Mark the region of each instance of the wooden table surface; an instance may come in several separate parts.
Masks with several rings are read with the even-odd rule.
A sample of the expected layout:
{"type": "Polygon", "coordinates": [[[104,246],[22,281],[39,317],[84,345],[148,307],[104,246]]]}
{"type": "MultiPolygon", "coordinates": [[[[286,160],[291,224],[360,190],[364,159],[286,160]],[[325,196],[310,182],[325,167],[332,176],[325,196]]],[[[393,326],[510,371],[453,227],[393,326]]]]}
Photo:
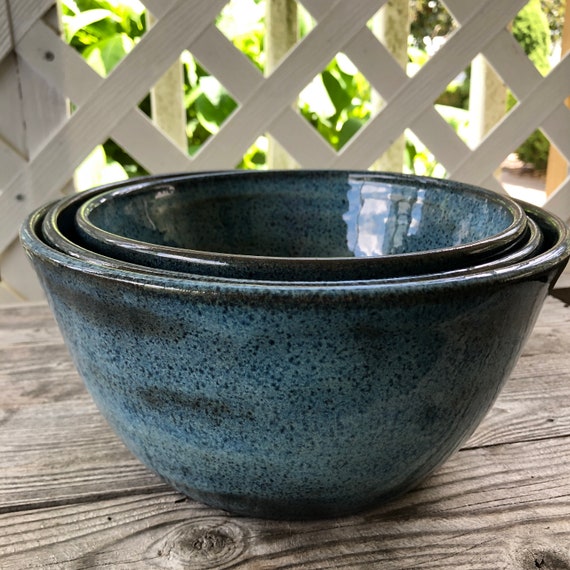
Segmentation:
{"type": "Polygon", "coordinates": [[[181,497],[140,464],[117,439],[100,416],[75,371],[48,308],[44,305],[0,308],[0,569],[36,568],[91,569],[185,568],[196,569],[352,568],[411,569],[570,569],[570,309],[549,297],[519,363],[491,412],[469,442],[425,483],[399,500],[358,516],[314,522],[277,522],[236,517],[181,497]]]}

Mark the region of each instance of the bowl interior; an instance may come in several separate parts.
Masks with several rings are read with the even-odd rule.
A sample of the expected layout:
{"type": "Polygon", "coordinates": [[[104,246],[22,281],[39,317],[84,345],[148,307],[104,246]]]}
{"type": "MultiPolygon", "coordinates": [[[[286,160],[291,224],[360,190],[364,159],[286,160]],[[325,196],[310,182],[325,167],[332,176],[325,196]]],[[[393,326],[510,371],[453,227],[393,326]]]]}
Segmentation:
{"type": "Polygon", "coordinates": [[[354,174],[339,172],[293,172],[244,173],[191,177],[134,189],[126,187],[95,196],[83,205],[78,216],[79,230],[94,239],[111,240],[122,237],[155,246],[232,255],[284,258],[363,258],[436,251],[459,247],[465,249],[480,244],[482,255],[489,255],[508,245],[523,232],[523,222],[516,205],[506,198],[467,186],[446,182],[390,175],[354,174]]]}

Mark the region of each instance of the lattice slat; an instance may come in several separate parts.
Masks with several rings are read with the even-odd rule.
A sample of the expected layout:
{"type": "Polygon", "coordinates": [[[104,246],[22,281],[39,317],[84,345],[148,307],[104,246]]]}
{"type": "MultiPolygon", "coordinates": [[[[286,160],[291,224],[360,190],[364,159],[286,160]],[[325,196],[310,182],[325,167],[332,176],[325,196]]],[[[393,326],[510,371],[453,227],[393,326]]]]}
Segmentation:
{"type": "MultiPolygon", "coordinates": [[[[94,146],[103,142],[109,135],[112,129],[132,107],[138,103],[160,77],[162,73],[180,54],[180,45],[195,39],[214,18],[224,4],[224,0],[179,0],[173,7],[141,40],[129,55],[89,97],[23,172],[19,173],[15,179],[5,190],[7,198],[7,219],[23,219],[26,212],[25,205],[13,198],[23,188],[45,187],[46,199],[53,195],[66,182],[70,174],[89,153],[94,146]]],[[[0,225],[0,251],[14,238],[14,228],[0,225]]]]}
{"type": "MultiPolygon", "coordinates": [[[[104,81],[73,48],[62,42],[55,32],[40,19],[18,45],[18,54],[40,74],[55,87],[59,88],[76,106],[81,107],[88,99],[91,93],[96,90],[104,81]],[[52,53],[59,64],[55,65],[43,56],[46,50],[52,53]]],[[[187,154],[182,152],[172,141],[153,125],[149,118],[137,108],[130,109],[111,131],[110,136],[121,146],[128,149],[129,154],[147,170],[156,173],[189,169],[190,160],[187,154]]]]}
{"type": "Polygon", "coordinates": [[[356,4],[338,0],[326,16],[288,55],[275,70],[249,97],[224,124],[216,136],[209,140],[195,158],[197,168],[208,170],[236,164],[247,149],[259,134],[265,132],[272,121],[288,106],[311,79],[322,70],[343,46],[375,13],[386,0],[362,0],[356,4]]]}
{"type": "MultiPolygon", "coordinates": [[[[214,25],[210,25],[198,39],[192,47],[192,53],[214,76],[222,77],[224,86],[239,103],[246,101],[250,93],[260,87],[265,80],[260,71],[242,53],[237,51],[232,44],[214,25]]],[[[273,136],[289,153],[300,164],[304,164],[309,156],[311,165],[315,168],[328,163],[334,156],[334,150],[304,119],[290,107],[286,107],[278,118],[271,123],[270,129],[273,136]]],[[[197,169],[200,164],[194,164],[192,168],[197,169]]]]}
{"type": "MultiPolygon", "coordinates": [[[[502,30],[495,37],[483,50],[483,54],[510,88],[516,97],[521,98],[540,83],[543,78],[513,36],[506,30],[502,30]]],[[[550,114],[542,123],[542,128],[545,133],[563,154],[570,157],[570,116],[566,111],[564,104],[560,103],[554,113],[550,114]],[[558,134],[561,129],[566,132],[558,134]]],[[[465,10],[464,6],[459,0],[453,0],[450,4],[452,8],[461,8],[461,19],[465,10]]]]}
{"type": "Polygon", "coordinates": [[[505,155],[505,149],[512,145],[517,146],[524,141],[533,130],[535,123],[539,123],[551,113],[552,109],[543,104],[545,100],[562,101],[570,91],[570,56],[566,56],[554,70],[523,99],[518,104],[483,141],[462,164],[457,165],[450,175],[463,180],[475,183],[481,182],[482,175],[486,170],[498,167],[505,155]]]}
{"type": "MultiPolygon", "coordinates": [[[[31,195],[31,189],[43,188],[46,200],[56,193],[94,146],[110,137],[150,172],[234,167],[252,142],[260,135],[271,134],[302,167],[368,168],[406,128],[410,128],[454,177],[481,184],[502,192],[503,188],[492,174],[503,158],[537,127],[541,129],[566,158],[570,159],[570,113],[562,101],[570,92],[568,59],[564,60],[544,79],[538,72],[506,27],[527,0],[445,1],[460,26],[445,44],[415,76],[410,78],[367,27],[367,22],[386,1],[303,0],[303,4],[318,24],[284,59],[279,67],[267,78],[215,27],[214,20],[227,0],[144,0],[146,6],[159,20],[108,78],[101,78],[40,19],[53,4],[51,0],[0,0],[0,60],[12,47],[2,15],[8,1],[12,11],[16,52],[23,65],[27,65],[76,104],[78,109],[32,159],[0,140],[0,181],[3,187],[0,250],[15,237],[15,231],[30,205],[15,199],[17,194],[31,195]],[[193,158],[180,151],[136,106],[184,49],[188,49],[224,86],[238,103],[238,108],[193,158]],[[356,135],[337,153],[291,105],[303,89],[339,51],[345,52],[387,104],[356,135]],[[481,52],[512,90],[520,102],[473,151],[468,147],[432,105],[445,86],[481,52]]],[[[567,177],[549,202],[549,207],[570,217],[570,183],[567,177]]]]}
{"type": "Polygon", "coordinates": [[[460,34],[457,30],[434,56],[393,96],[384,109],[363,128],[357,137],[353,138],[342,150],[331,166],[342,168],[358,165],[371,164],[377,155],[374,143],[381,140],[380,149],[381,153],[402,133],[402,125],[407,125],[414,119],[421,115],[426,107],[426,102],[433,102],[455,76],[463,70],[478,52],[480,46],[484,46],[494,35],[508,24],[514,11],[521,8],[525,0],[505,0],[501,2],[494,0],[488,0],[460,27],[460,34]]]}
{"type": "Polygon", "coordinates": [[[13,49],[12,40],[12,32],[10,28],[10,21],[8,15],[8,10],[6,2],[2,1],[0,4],[0,63],[9,52],[13,49]]]}
{"type": "Polygon", "coordinates": [[[36,22],[41,18],[53,7],[54,0],[6,0],[10,7],[10,13],[14,38],[17,45],[20,40],[36,22]]]}
{"type": "Polygon", "coordinates": [[[570,220],[570,173],[558,188],[549,198],[545,206],[549,210],[566,220],[570,220]]]}

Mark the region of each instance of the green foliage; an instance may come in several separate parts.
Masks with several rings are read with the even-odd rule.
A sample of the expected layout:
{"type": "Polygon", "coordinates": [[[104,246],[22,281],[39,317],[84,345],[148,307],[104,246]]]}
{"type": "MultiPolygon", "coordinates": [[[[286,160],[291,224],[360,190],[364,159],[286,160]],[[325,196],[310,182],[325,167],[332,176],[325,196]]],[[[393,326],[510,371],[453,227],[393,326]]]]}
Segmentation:
{"type": "Polygon", "coordinates": [[[95,62],[96,70],[103,75],[107,75],[115,66],[133,47],[146,30],[146,21],[144,7],[138,0],[62,0],[62,20],[66,40],[88,60],[95,62]]]}
{"type": "Polygon", "coordinates": [[[550,31],[551,42],[555,43],[561,40],[562,31],[564,26],[566,0],[541,0],[542,9],[547,19],[550,31]]]}
{"type": "Polygon", "coordinates": [[[346,56],[339,54],[313,82],[310,86],[300,94],[299,103],[300,112],[336,150],[340,149],[366,121],[371,115],[371,93],[370,86],[364,77],[346,56]]]}
{"type": "Polygon", "coordinates": [[[426,47],[425,38],[434,38],[438,36],[446,36],[454,29],[454,22],[451,16],[441,1],[437,0],[410,0],[410,12],[412,15],[410,26],[410,32],[416,47],[423,49],[426,47]]]}
{"type": "MultiPolygon", "coordinates": [[[[102,77],[108,75],[134,47],[147,30],[145,6],[138,0],[62,0],[63,24],[66,39],[102,77]]],[[[345,55],[339,53],[299,96],[298,110],[336,150],[341,149],[371,116],[371,89],[365,78],[345,55]]],[[[184,67],[184,96],[189,154],[194,154],[236,109],[237,103],[218,81],[187,51],[180,56],[184,67]]],[[[264,44],[264,0],[233,0],[224,7],[216,22],[217,26],[262,73],[265,67],[264,44]]],[[[410,46],[411,66],[421,67],[427,58],[423,45],[423,36],[433,37],[448,34],[454,23],[441,3],[435,0],[414,0],[412,4],[418,11],[412,27],[416,34],[418,47],[410,46]]],[[[81,170],[81,181],[93,176],[96,182],[108,179],[106,173],[95,174],[104,167],[115,177],[136,176],[147,172],[111,140],[96,148],[81,170]]],[[[410,139],[408,146],[408,165],[412,170],[440,175],[442,168],[418,139],[410,139]]],[[[266,163],[267,139],[260,136],[246,153],[238,167],[245,168],[264,168],[266,163]]],[[[466,83],[459,80],[437,102],[463,107],[466,103],[466,83]]],[[[315,23],[301,4],[298,10],[300,38],[310,32],[315,23]]],[[[138,106],[150,117],[150,98],[146,97],[138,106]]]]}
{"type": "Polygon", "coordinates": [[[548,21],[546,16],[542,9],[540,0],[530,0],[522,9],[515,18],[512,25],[512,33],[541,74],[544,75],[550,70],[549,58],[551,47],[550,33],[548,21]]]}
{"type": "Polygon", "coordinates": [[[185,98],[188,144],[189,153],[194,154],[207,139],[218,131],[221,125],[236,107],[236,103],[218,81],[203,68],[199,64],[189,53],[185,53],[182,58],[185,68],[185,98]]]}
{"type": "MultiPolygon", "coordinates": [[[[146,30],[145,7],[137,0],[62,0],[62,19],[65,38],[86,60],[95,71],[105,78],[116,66],[134,47],[146,30]]],[[[96,147],[76,173],[76,184],[78,188],[83,189],[89,186],[87,182],[91,177],[93,185],[123,178],[127,176],[135,176],[146,174],[145,170],[112,141],[107,141],[104,145],[96,147]]],[[[148,108],[149,104],[148,99],[140,106],[148,108]]]]}
{"type": "MultiPolygon", "coordinates": [[[[550,66],[548,58],[551,50],[550,30],[547,18],[541,7],[540,0],[530,0],[519,13],[513,22],[512,33],[542,75],[548,73],[550,66]]],[[[536,130],[529,137],[516,151],[518,156],[523,162],[531,164],[538,170],[546,169],[550,144],[548,140],[540,130],[536,130]]],[[[517,102],[510,92],[507,101],[507,109],[512,108],[517,102]]]]}

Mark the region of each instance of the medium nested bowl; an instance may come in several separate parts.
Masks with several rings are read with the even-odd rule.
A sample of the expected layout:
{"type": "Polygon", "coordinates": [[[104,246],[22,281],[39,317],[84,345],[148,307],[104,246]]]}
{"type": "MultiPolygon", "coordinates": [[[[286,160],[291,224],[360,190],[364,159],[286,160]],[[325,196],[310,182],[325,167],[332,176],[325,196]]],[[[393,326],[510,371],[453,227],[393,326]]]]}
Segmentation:
{"type": "Polygon", "coordinates": [[[546,240],[540,252],[521,263],[460,276],[342,283],[281,283],[192,277],[117,267],[68,255],[47,244],[41,233],[47,207],[29,216],[20,237],[41,281],[78,370],[104,416],[134,454],[176,488],[191,497],[235,513],[272,518],[305,518],[343,515],[372,507],[413,487],[434,470],[469,436],[489,409],[513,367],[550,288],[568,260],[570,243],[565,225],[543,211],[529,206],[546,240]]]}
{"type": "Polygon", "coordinates": [[[377,279],[461,268],[500,257],[518,245],[525,231],[526,218],[520,207],[508,197],[457,182],[385,173],[295,170],[291,171],[205,173],[170,179],[141,180],[103,191],[85,201],[78,210],[76,218],[78,235],[89,249],[116,259],[165,270],[243,279],[310,281],[377,279]]]}
{"type": "MultiPolygon", "coordinates": [[[[103,255],[91,250],[78,233],[76,221],[77,212],[81,205],[94,196],[98,195],[108,186],[97,188],[67,197],[53,203],[43,218],[42,233],[44,240],[59,251],[93,264],[116,269],[184,279],[223,280],[227,278],[165,270],[138,264],[103,255]]],[[[423,273],[416,273],[401,277],[390,278],[394,284],[403,281],[416,281],[424,279],[456,278],[478,272],[490,271],[525,260],[539,251],[543,244],[543,233],[536,223],[544,224],[543,213],[535,212],[529,204],[517,201],[527,216],[527,226],[523,235],[517,242],[500,256],[479,264],[443,272],[423,273]]],[[[247,280],[253,283],[265,284],[264,280],[247,280]]],[[[281,284],[290,283],[296,285],[308,282],[292,281],[281,284]]],[[[347,282],[354,286],[354,280],[347,282]]],[[[273,283],[279,283],[275,280],[269,280],[273,283]]],[[[334,281],[341,284],[345,281],[334,281]]],[[[115,188],[119,183],[111,185],[115,188]]],[[[330,282],[318,282],[324,284],[330,282]]]]}

